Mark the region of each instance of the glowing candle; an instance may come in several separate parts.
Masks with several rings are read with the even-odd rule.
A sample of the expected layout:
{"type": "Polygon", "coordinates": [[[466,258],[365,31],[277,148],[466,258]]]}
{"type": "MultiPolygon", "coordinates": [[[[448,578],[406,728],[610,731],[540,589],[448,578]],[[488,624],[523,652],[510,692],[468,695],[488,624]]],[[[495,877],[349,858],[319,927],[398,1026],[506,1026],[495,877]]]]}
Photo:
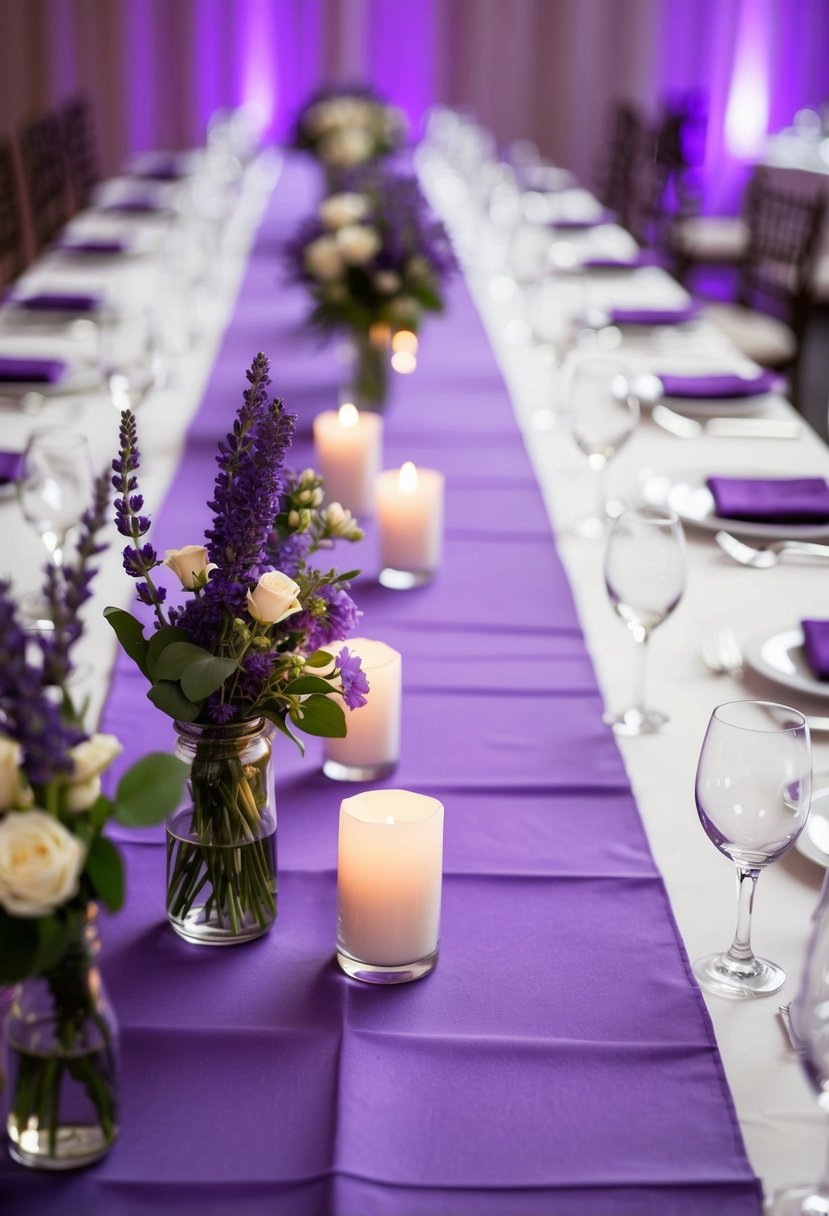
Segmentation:
{"type": "Polygon", "coordinates": [[[384,643],[363,638],[349,638],[345,644],[351,652],[359,655],[370,686],[366,704],[353,710],[346,710],[347,734],[344,738],[325,738],[323,773],[335,780],[371,781],[379,779],[392,771],[399,759],[400,745],[402,688],[402,659],[400,653],[384,643]]]}
{"type": "Polygon", "coordinates": [[[408,791],[384,789],[361,793],[342,801],[339,822],[337,959],[343,970],[354,978],[376,983],[402,983],[422,977],[434,968],[438,951],[441,893],[444,806],[436,799],[408,791]]]}
{"type": "Polygon", "coordinates": [[[376,500],[380,549],[380,583],[396,589],[406,589],[429,581],[440,565],[443,533],[444,476],[436,470],[416,468],[411,462],[406,462],[400,469],[383,472],[378,478],[376,500]]]}
{"type": "Polygon", "coordinates": [[[380,415],[369,413],[360,413],[352,403],[346,401],[338,411],[325,411],[314,419],[313,430],[317,464],[325,482],[326,495],[328,502],[337,501],[360,517],[371,515],[374,505],[374,485],[381,465],[382,453],[383,419],[380,415]]]}

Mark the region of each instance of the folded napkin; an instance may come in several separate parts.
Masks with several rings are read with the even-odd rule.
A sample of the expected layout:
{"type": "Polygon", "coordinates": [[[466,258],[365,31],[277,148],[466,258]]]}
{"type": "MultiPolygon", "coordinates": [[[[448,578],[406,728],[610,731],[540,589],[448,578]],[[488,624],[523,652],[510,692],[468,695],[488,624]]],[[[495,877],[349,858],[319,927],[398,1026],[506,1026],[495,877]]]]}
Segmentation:
{"type": "Polygon", "coordinates": [[[658,260],[652,251],[641,250],[628,259],[610,256],[593,256],[586,258],[581,265],[586,269],[605,270],[622,269],[634,269],[647,266],[659,265],[658,260]]]}
{"type": "Polygon", "coordinates": [[[691,399],[733,399],[753,396],[777,390],[783,385],[780,376],[775,372],[764,370],[750,377],[744,377],[731,373],[710,374],[694,376],[676,375],[656,373],[662,383],[665,396],[672,397],[683,397],[691,399]]]}
{"type": "Polygon", "coordinates": [[[49,383],[57,383],[63,376],[68,368],[64,360],[40,357],[17,357],[0,355],[0,382],[49,383]]]}
{"type": "Polygon", "coordinates": [[[157,200],[150,198],[139,198],[135,197],[111,202],[103,205],[100,210],[111,213],[146,214],[157,214],[167,210],[159,204],[157,200]]]}
{"type": "Polygon", "coordinates": [[[810,667],[817,678],[824,681],[829,680],[829,620],[820,620],[810,619],[801,622],[804,636],[804,648],[807,661],[810,667]]]}
{"type": "Polygon", "coordinates": [[[699,314],[699,305],[692,303],[686,306],[671,308],[614,308],[609,311],[610,323],[618,325],[641,325],[646,326],[669,325],[678,325],[695,319],[699,314]]]}
{"type": "Polygon", "coordinates": [[[34,311],[55,311],[79,313],[93,311],[99,308],[104,300],[98,294],[78,293],[43,292],[22,297],[11,297],[9,301],[17,307],[34,311]]]}
{"type": "Polygon", "coordinates": [[[59,248],[67,252],[82,254],[104,255],[124,253],[129,247],[125,241],[115,238],[71,238],[67,237],[59,243],[59,248]]]}
{"type": "Polygon", "coordinates": [[[829,522],[829,486],[823,478],[768,479],[719,477],[713,476],[706,481],[714,498],[716,514],[721,517],[741,520],[774,523],[816,523],[829,522]]]}
{"type": "Polygon", "coordinates": [[[18,451],[0,451],[0,485],[6,485],[18,480],[22,471],[22,466],[23,454],[18,451]]]}
{"type": "Polygon", "coordinates": [[[174,155],[164,156],[160,155],[128,170],[131,176],[142,179],[160,181],[176,181],[187,175],[187,171],[178,157],[174,155]]]}
{"type": "Polygon", "coordinates": [[[604,210],[598,214],[588,217],[563,217],[552,219],[551,224],[554,229],[565,231],[575,231],[587,229],[610,223],[614,223],[617,217],[613,211],[604,210]]]}

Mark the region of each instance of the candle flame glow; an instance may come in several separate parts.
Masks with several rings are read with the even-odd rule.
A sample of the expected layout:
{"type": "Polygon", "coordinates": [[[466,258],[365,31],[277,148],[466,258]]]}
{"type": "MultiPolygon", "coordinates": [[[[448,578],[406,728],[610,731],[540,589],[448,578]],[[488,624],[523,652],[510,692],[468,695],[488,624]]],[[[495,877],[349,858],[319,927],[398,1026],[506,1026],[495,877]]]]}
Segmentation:
{"type": "Polygon", "coordinates": [[[399,475],[399,488],[402,494],[412,494],[417,490],[418,482],[418,475],[416,467],[412,461],[405,461],[401,468],[399,475]]]}
{"type": "Polygon", "coordinates": [[[413,355],[417,353],[418,347],[418,340],[417,336],[414,332],[406,330],[400,330],[395,333],[392,342],[392,347],[395,352],[405,352],[413,355]]]}
{"type": "Polygon", "coordinates": [[[414,372],[416,368],[416,358],[414,354],[406,351],[398,351],[393,354],[391,358],[391,366],[397,373],[406,375],[414,372]]]}
{"type": "Polygon", "coordinates": [[[355,405],[350,402],[345,402],[340,407],[338,413],[338,418],[340,426],[347,428],[353,428],[358,424],[359,418],[359,414],[355,405]]]}
{"type": "Polygon", "coordinates": [[[386,823],[390,825],[394,825],[395,824],[395,820],[393,816],[390,815],[386,817],[386,823]]]}

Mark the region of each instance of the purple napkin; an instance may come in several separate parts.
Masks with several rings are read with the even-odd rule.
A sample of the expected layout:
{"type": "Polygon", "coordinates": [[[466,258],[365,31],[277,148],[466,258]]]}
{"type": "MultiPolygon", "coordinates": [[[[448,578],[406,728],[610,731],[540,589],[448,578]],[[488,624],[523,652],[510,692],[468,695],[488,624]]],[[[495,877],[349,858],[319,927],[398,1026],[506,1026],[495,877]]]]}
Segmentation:
{"type": "Polygon", "coordinates": [[[657,373],[663,387],[665,396],[698,399],[743,398],[778,390],[783,385],[780,376],[772,371],[764,370],[751,377],[743,377],[730,373],[688,376],[657,373]]]}
{"type": "Polygon", "coordinates": [[[721,517],[742,520],[775,523],[816,523],[829,522],[829,486],[823,478],[768,479],[719,477],[708,477],[707,484],[714,498],[716,514],[721,517]]]}
{"type": "Polygon", "coordinates": [[[117,238],[79,238],[75,239],[67,237],[59,243],[59,248],[66,252],[82,254],[105,255],[123,253],[128,249],[127,243],[117,238]]]}
{"type": "Polygon", "coordinates": [[[19,479],[22,469],[23,453],[16,451],[0,451],[0,485],[6,485],[19,479]]]}
{"type": "Polygon", "coordinates": [[[807,660],[813,672],[818,679],[829,682],[829,620],[808,619],[801,622],[804,636],[804,647],[807,660]]]}
{"type": "Polygon", "coordinates": [[[665,325],[678,325],[695,319],[699,314],[699,306],[692,302],[690,305],[678,308],[616,308],[609,311],[610,320],[612,324],[621,325],[644,325],[648,326],[665,325]]]}
{"type": "Polygon", "coordinates": [[[592,217],[563,217],[552,220],[551,225],[555,230],[568,231],[576,231],[588,229],[604,224],[614,223],[617,217],[613,211],[605,210],[592,217]]]}
{"type": "Polygon", "coordinates": [[[10,302],[20,308],[34,311],[87,312],[94,311],[100,307],[103,301],[101,296],[96,294],[76,293],[45,292],[18,298],[12,297],[10,302]]]}
{"type": "Polygon", "coordinates": [[[67,366],[65,361],[59,359],[0,356],[0,382],[49,383],[57,383],[66,372],[67,366]]]}
{"type": "Polygon", "coordinates": [[[188,174],[178,157],[171,155],[153,158],[129,170],[130,176],[146,180],[165,181],[177,181],[188,174]]]}
{"type": "Polygon", "coordinates": [[[166,210],[155,200],[151,198],[140,198],[136,197],[111,202],[104,205],[99,209],[109,213],[150,214],[157,214],[166,210]]]}
{"type": "Polygon", "coordinates": [[[585,259],[581,264],[585,269],[608,270],[616,270],[635,269],[639,267],[657,265],[658,261],[652,251],[640,250],[632,258],[627,260],[610,256],[596,256],[585,259]]]}

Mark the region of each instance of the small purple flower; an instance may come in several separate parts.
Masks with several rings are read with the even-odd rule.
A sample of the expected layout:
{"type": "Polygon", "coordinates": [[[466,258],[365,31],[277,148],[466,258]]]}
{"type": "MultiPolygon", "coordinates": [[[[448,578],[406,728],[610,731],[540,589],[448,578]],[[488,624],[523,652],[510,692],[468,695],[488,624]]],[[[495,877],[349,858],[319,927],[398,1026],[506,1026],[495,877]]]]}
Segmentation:
{"type": "Polygon", "coordinates": [[[343,647],[337,656],[337,667],[340,673],[342,684],[342,693],[345,703],[349,709],[353,710],[366,704],[369,691],[369,684],[365,673],[362,669],[360,656],[351,653],[347,647],[343,647]]]}

